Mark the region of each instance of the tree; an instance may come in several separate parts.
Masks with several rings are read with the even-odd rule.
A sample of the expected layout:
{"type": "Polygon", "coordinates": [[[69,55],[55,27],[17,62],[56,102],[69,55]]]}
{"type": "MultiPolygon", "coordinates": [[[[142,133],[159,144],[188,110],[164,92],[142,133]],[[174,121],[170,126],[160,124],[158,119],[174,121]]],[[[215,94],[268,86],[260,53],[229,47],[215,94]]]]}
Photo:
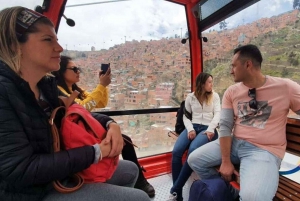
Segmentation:
{"type": "Polygon", "coordinates": [[[224,20],[223,22],[222,20],[219,24],[221,30],[227,30],[227,22],[224,20]]]}
{"type": "Polygon", "coordinates": [[[290,74],[289,73],[286,67],[284,68],[283,69],[281,73],[282,77],[286,77],[290,74]]]}
{"type": "Polygon", "coordinates": [[[296,9],[300,9],[300,0],[294,0],[293,4],[293,8],[296,9]]]}

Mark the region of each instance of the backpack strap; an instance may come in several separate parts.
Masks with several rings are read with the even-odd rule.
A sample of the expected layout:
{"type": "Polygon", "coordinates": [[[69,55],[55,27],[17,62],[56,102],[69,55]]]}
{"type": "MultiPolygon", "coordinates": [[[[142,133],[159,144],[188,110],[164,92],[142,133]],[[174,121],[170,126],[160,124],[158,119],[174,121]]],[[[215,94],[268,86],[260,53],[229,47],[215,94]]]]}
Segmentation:
{"type": "MultiPolygon", "coordinates": [[[[58,128],[56,126],[54,122],[54,120],[58,111],[62,109],[66,110],[74,101],[76,97],[77,97],[79,93],[78,91],[74,91],[71,95],[71,96],[67,98],[65,97],[59,97],[62,102],[65,106],[60,106],[54,109],[51,114],[49,121],[50,125],[51,125],[51,129],[53,140],[53,148],[54,152],[56,152],[60,151],[60,140],[58,128]]],[[[72,179],[76,185],[72,187],[67,187],[65,186],[58,180],[53,181],[53,186],[58,192],[63,193],[70,193],[75,191],[81,188],[84,183],[84,179],[78,174],[75,174],[71,176],[72,179]]]]}
{"type": "Polygon", "coordinates": [[[184,105],[184,114],[186,117],[187,118],[190,120],[192,120],[192,112],[187,111],[184,105]]]}
{"type": "Polygon", "coordinates": [[[64,106],[61,106],[56,108],[52,111],[49,121],[49,122],[51,126],[51,130],[53,139],[53,146],[54,152],[56,152],[60,151],[60,143],[59,132],[54,122],[54,120],[58,111],[58,110],[62,109],[66,109],[65,108],[64,106]]]}
{"type": "Polygon", "coordinates": [[[59,180],[55,180],[53,183],[53,185],[55,189],[56,190],[61,193],[71,193],[81,188],[84,183],[84,179],[78,174],[75,174],[71,176],[72,179],[76,185],[72,187],[67,187],[62,184],[61,183],[59,180]]]}

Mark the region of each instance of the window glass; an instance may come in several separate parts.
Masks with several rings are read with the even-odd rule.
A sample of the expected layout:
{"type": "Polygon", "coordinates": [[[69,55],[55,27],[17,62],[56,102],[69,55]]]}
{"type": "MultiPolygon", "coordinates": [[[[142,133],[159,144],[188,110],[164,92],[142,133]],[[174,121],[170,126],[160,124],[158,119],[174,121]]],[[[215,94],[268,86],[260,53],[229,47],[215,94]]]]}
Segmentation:
{"type": "Polygon", "coordinates": [[[234,0],[210,0],[208,1],[207,1],[202,4],[201,5],[201,1],[199,5],[200,15],[200,20],[203,20],[210,15],[215,12],[229,3],[233,1],[234,0]]]}
{"type": "MultiPolygon", "coordinates": [[[[181,5],[161,0],[141,0],[111,2],[99,1],[93,4],[88,4],[92,1],[68,1],[64,13],[66,17],[74,20],[76,24],[73,28],[68,26],[65,19],[61,19],[58,35],[59,41],[64,48],[63,54],[73,57],[77,67],[81,67],[83,71],[80,75],[80,80],[77,84],[88,92],[92,92],[99,83],[99,74],[101,63],[110,63],[112,74],[112,81],[109,87],[109,98],[108,105],[104,108],[97,108],[93,111],[106,111],[178,107],[181,102],[191,90],[191,68],[189,44],[188,39],[185,44],[180,41],[188,36],[185,8],[181,5]]],[[[168,130],[174,130],[175,122],[175,114],[170,113],[143,115],[129,115],[113,117],[122,126],[122,133],[129,135],[137,146],[137,156],[142,157],[167,152],[172,150],[175,140],[167,136],[168,130]]]]}
{"type": "Polygon", "coordinates": [[[110,96],[108,105],[105,109],[98,108],[93,111],[111,110],[146,109],[164,107],[178,107],[191,87],[190,82],[190,53],[188,41],[182,45],[181,40],[187,36],[187,24],[185,8],[181,5],[161,0],[145,0],[141,1],[119,1],[117,2],[97,1],[97,3],[89,4],[90,1],[75,1],[68,1],[64,14],[75,21],[76,25],[73,27],[68,26],[62,17],[58,33],[59,41],[64,48],[63,54],[74,58],[76,65],[80,66],[83,70],[80,76],[80,81],[78,85],[90,92],[99,84],[99,79],[98,74],[100,70],[101,63],[110,63],[112,74],[112,81],[108,88],[110,89],[110,96]]]}
{"type": "MultiPolygon", "coordinates": [[[[272,0],[262,0],[257,3],[224,20],[212,27],[202,32],[202,35],[208,38],[208,42],[203,43],[203,57],[204,71],[211,73],[214,77],[214,89],[222,96],[227,87],[233,84],[233,80],[230,73],[233,50],[240,45],[249,44],[254,44],[259,47],[263,55],[264,60],[262,66],[262,73],[269,75],[291,79],[300,84],[300,74],[299,67],[300,55],[299,46],[300,42],[299,31],[300,26],[299,17],[299,1],[294,1],[280,0],[276,1],[272,0]]],[[[300,118],[291,112],[289,116],[295,118],[300,118]]]]}
{"type": "Polygon", "coordinates": [[[113,116],[114,120],[121,126],[122,133],[130,137],[135,145],[136,152],[138,157],[143,157],[172,151],[175,142],[174,138],[168,136],[168,132],[174,130],[174,126],[176,121],[176,113],[172,112],[173,113],[157,113],[147,114],[133,115],[113,116]]]}

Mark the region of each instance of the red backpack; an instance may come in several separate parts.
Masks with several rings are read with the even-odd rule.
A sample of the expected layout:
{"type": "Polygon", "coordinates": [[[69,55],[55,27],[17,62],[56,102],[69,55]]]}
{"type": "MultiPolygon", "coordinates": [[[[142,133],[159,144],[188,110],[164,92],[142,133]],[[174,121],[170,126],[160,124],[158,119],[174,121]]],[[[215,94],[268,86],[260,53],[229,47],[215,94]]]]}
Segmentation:
{"type": "MultiPolygon", "coordinates": [[[[104,139],[106,135],[106,131],[98,121],[82,106],[78,104],[73,104],[68,107],[68,105],[73,101],[71,101],[76,95],[72,94],[67,101],[63,101],[66,106],[62,106],[57,108],[52,112],[50,120],[50,124],[52,125],[52,131],[54,143],[54,151],[60,151],[60,144],[59,139],[62,139],[62,144],[66,150],[87,145],[91,145],[98,144],[104,139]],[[54,119],[57,111],[61,109],[66,110],[64,118],[62,120],[60,132],[59,133],[54,123],[54,119]]],[[[80,172],[76,175],[79,179],[83,179],[83,183],[104,182],[111,178],[118,165],[119,157],[117,156],[113,158],[104,157],[97,164],[93,164],[88,168],[80,172]]],[[[58,184],[54,185],[57,190],[66,194],[66,190],[57,189],[57,185],[64,188],[57,180],[58,184]]],[[[71,189],[67,190],[68,192],[72,192],[80,188],[82,184],[77,184],[80,185],[77,189],[71,189]]]]}

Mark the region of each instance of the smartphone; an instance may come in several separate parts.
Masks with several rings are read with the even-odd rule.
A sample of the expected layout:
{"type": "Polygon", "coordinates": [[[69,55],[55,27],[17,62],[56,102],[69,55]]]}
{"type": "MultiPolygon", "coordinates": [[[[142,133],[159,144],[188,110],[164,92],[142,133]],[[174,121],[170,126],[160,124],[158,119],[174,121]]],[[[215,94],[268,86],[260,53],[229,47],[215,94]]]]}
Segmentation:
{"type": "Polygon", "coordinates": [[[101,70],[100,75],[105,74],[110,67],[110,63],[106,64],[101,64],[101,68],[102,72],[101,70]]]}

